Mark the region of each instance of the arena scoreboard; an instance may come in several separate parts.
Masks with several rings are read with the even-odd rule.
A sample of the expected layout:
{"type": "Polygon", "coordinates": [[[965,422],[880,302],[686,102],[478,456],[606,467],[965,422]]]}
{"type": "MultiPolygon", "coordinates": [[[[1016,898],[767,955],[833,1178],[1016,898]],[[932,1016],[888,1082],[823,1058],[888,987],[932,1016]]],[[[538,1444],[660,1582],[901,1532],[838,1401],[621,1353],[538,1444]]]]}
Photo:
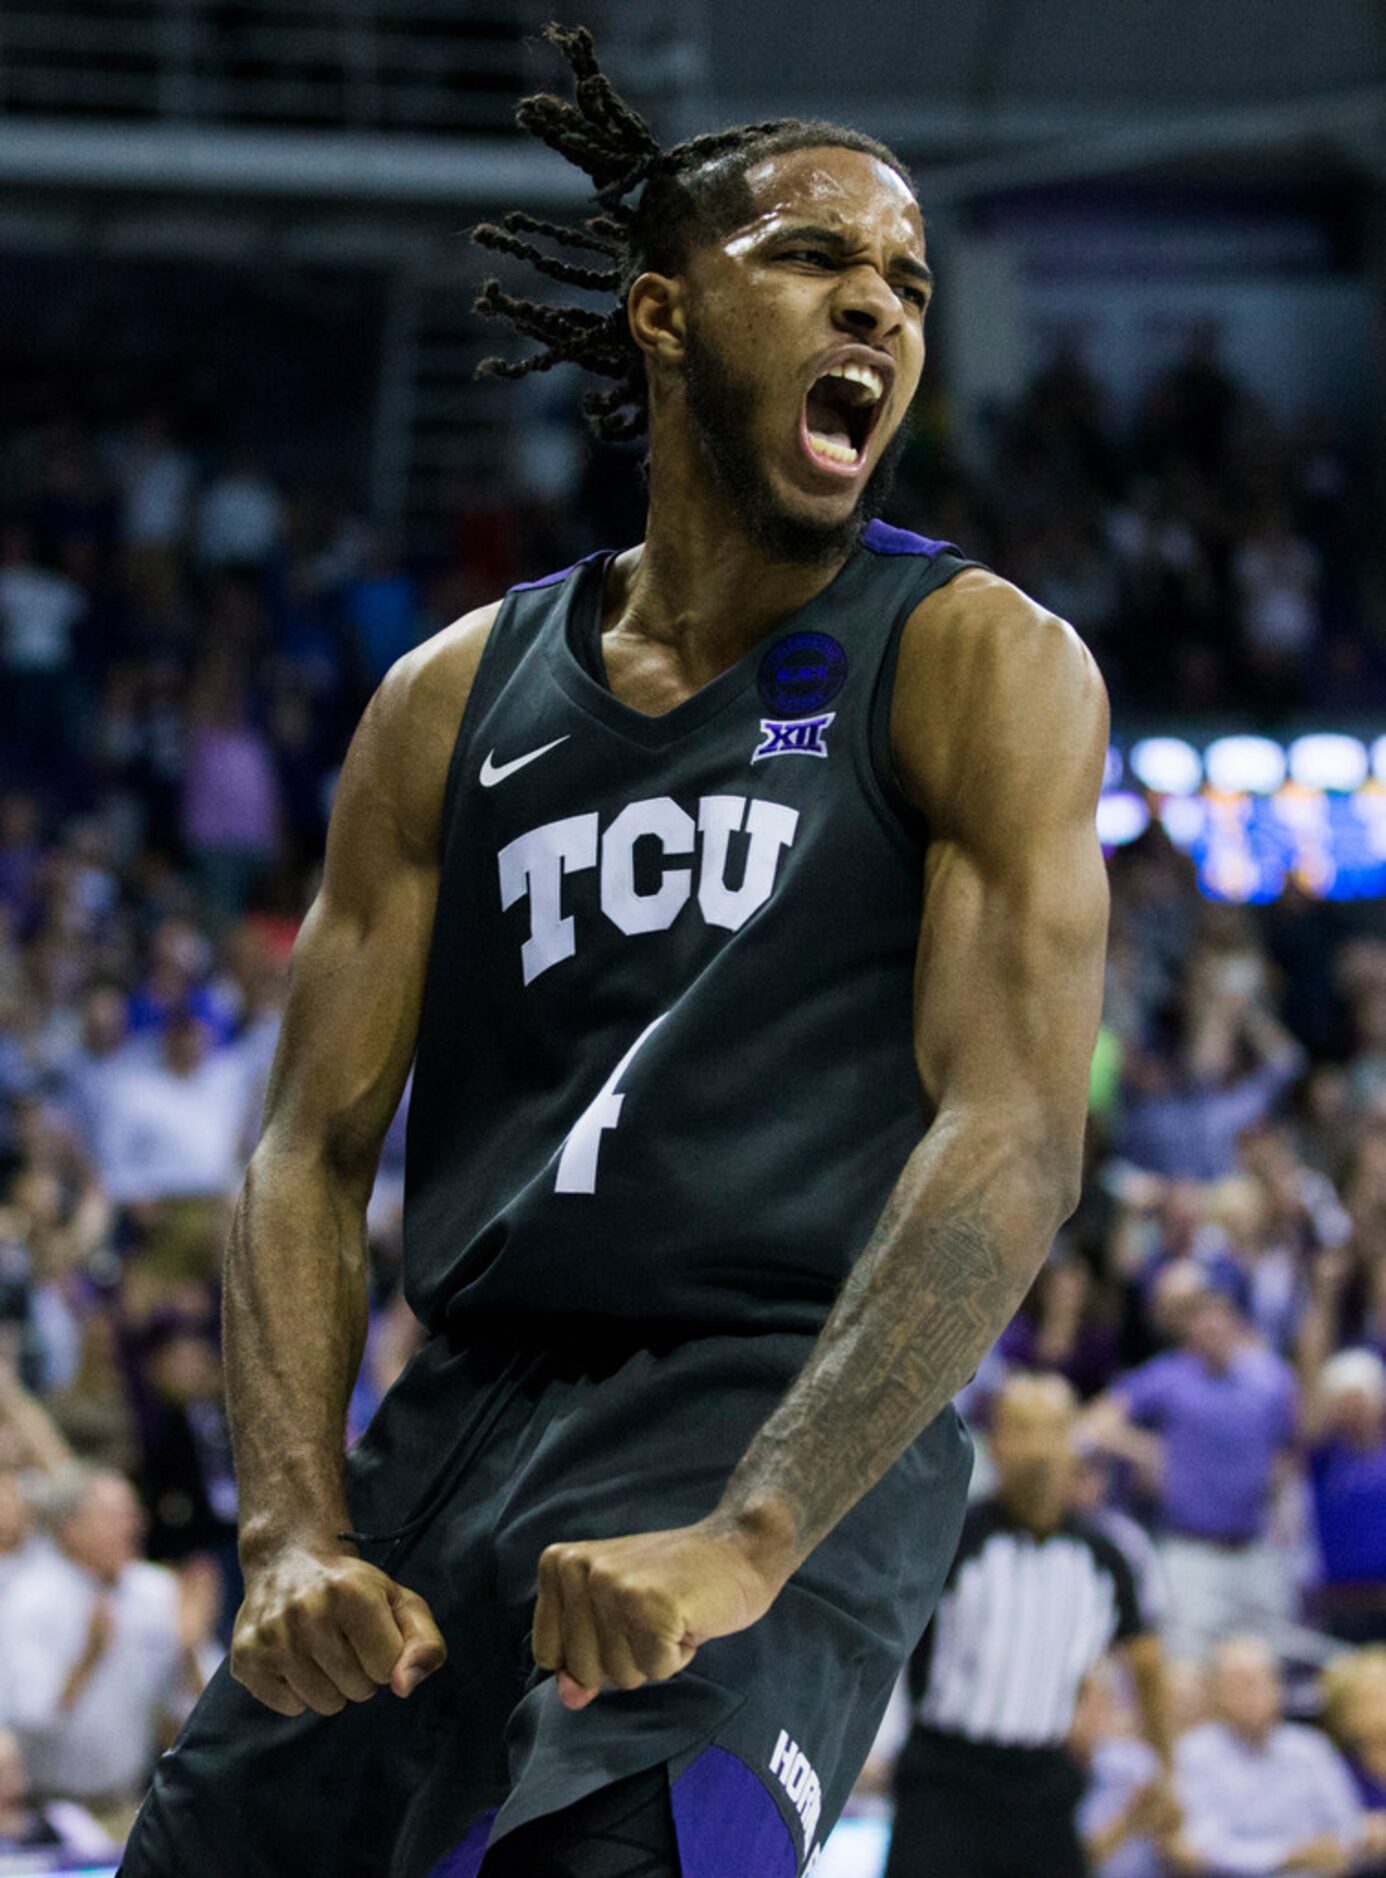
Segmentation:
{"type": "Polygon", "coordinates": [[[1315,731],[1287,740],[1241,733],[1204,740],[1161,734],[1112,743],[1097,820],[1105,852],[1135,841],[1156,820],[1174,845],[1194,861],[1201,892],[1213,899],[1235,902],[1272,902],[1290,885],[1317,899],[1346,900],[1386,897],[1386,734],[1371,738],[1335,731],[1315,731]]]}

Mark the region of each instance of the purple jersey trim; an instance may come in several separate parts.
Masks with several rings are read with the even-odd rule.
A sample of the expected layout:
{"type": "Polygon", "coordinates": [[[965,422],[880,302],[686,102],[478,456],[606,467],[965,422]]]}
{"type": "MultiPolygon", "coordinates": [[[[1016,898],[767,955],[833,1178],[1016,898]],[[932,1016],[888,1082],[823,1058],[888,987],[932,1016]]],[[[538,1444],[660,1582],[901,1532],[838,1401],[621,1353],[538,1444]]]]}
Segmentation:
{"type": "Polygon", "coordinates": [[[461,1842],[430,1870],[426,1878],[478,1878],[498,1808],[492,1808],[475,1821],[461,1842]]]}
{"type": "MultiPolygon", "coordinates": [[[[874,519],[862,531],[861,544],[874,552],[890,555],[912,555],[932,557],[943,551],[961,553],[954,544],[921,536],[874,519]]],[[[580,566],[606,552],[599,548],[566,568],[534,580],[514,584],[506,591],[517,592],[542,589],[562,582],[580,566]]]]}
{"type": "Polygon", "coordinates": [[[715,1745],[707,1747],[673,1784],[671,1802],[683,1878],[727,1878],[732,1871],[756,1874],[756,1878],[795,1878],[799,1863],[796,1849],[782,1814],[759,1776],[737,1756],[715,1745]]]}
{"type": "Polygon", "coordinates": [[[861,537],[862,545],[878,553],[893,555],[905,554],[934,556],[943,551],[960,552],[953,543],[923,537],[874,519],[864,529],[861,537]]]}
{"type": "Polygon", "coordinates": [[[544,588],[562,582],[580,566],[604,553],[605,549],[597,549],[566,568],[535,580],[518,583],[506,590],[510,592],[526,591],[544,588]]]}

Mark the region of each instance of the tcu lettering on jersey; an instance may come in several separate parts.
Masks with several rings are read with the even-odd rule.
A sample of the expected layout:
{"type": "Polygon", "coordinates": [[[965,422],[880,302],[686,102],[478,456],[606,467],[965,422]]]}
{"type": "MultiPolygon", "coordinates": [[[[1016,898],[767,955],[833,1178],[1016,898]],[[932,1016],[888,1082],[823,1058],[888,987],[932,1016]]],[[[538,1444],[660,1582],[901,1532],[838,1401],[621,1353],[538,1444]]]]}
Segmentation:
{"type": "Polygon", "coordinates": [[[667,929],[693,895],[693,865],[665,865],[658,889],[641,894],[635,888],[634,847],[640,837],[655,837],[667,858],[698,853],[696,898],[706,923],[735,931],[771,896],[782,850],[794,843],[799,811],[769,800],[733,795],[701,796],[696,821],[668,795],[637,801],[626,806],[602,832],[596,811],[540,825],[507,844],[498,854],[501,905],[504,911],[528,894],[532,928],[520,951],[525,985],[576,951],[575,920],[561,911],[563,876],[600,865],[600,901],[602,913],[627,935],[667,929]],[[730,837],[744,826],[749,841],[742,883],[733,890],[725,882],[730,837]]]}

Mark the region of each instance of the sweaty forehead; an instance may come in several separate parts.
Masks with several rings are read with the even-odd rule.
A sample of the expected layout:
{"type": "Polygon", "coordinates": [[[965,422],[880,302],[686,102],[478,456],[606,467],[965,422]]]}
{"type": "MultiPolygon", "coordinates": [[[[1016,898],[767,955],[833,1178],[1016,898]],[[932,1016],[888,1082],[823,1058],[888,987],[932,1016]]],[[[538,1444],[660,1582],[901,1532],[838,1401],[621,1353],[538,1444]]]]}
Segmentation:
{"type": "Polygon", "coordinates": [[[762,159],[748,168],[743,177],[755,207],[752,219],[735,233],[754,238],[769,233],[779,221],[806,220],[869,238],[878,237],[922,257],[924,246],[922,217],[910,188],[894,169],[869,153],[827,145],[780,153],[762,159]]]}

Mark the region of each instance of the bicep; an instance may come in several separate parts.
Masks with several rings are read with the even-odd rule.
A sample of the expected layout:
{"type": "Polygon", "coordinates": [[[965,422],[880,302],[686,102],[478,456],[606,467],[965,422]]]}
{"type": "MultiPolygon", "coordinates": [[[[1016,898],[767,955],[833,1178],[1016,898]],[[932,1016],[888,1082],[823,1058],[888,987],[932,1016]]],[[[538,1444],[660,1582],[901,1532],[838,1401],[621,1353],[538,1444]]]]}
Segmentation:
{"type": "Polygon", "coordinates": [[[1081,1128],[1100,1005],[1108,888],[1095,833],[1075,828],[1032,841],[1004,867],[990,867],[961,841],[935,842],[930,852],[916,975],[916,1053],[921,1079],[935,1109],[948,1100],[995,1102],[1042,1119],[1059,1113],[1081,1128]]]}
{"type": "Polygon", "coordinates": [[[1091,1059],[1100,1017],[1109,889],[1094,820],[1107,736],[1106,699],[1095,665],[1065,627],[1066,639],[1046,638],[1033,673],[1007,672],[970,714],[972,727],[957,749],[937,833],[928,850],[915,991],[916,1061],[932,1109],[989,1109],[1043,1153],[1060,1140],[1073,1152],[1082,1141],[1091,1059]]]}
{"type": "Polygon", "coordinates": [[[455,693],[439,707],[439,673],[404,661],[392,671],[367,708],[344,763],[333,802],[321,887],[295,943],[285,1017],[266,1095],[263,1140],[275,1147],[326,1157],[340,1171],[370,1185],[386,1131],[400,1100],[415,1049],[435,913],[440,861],[442,803],[447,769],[463,699],[455,693]]]}
{"type": "Polygon", "coordinates": [[[437,868],[404,852],[376,811],[364,803],[344,773],[333,815],[339,852],[337,883],[326,876],[295,944],[285,1016],[266,1099],[264,1138],[283,1145],[309,1146],[348,1166],[381,1140],[399,1100],[413,1054],[436,891],[437,868]],[[339,876],[345,853],[358,857],[363,870],[358,882],[344,883],[339,876]]]}

